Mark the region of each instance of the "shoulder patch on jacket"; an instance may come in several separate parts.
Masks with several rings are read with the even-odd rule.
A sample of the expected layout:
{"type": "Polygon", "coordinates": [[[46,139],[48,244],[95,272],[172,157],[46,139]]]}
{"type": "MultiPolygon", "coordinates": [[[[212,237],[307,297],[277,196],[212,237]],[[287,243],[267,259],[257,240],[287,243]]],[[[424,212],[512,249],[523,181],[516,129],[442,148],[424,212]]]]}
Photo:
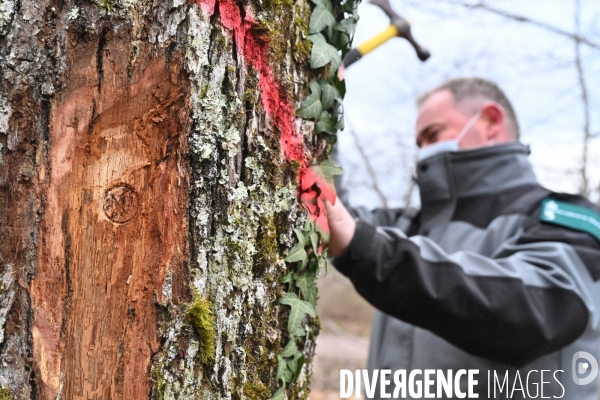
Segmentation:
{"type": "Polygon", "coordinates": [[[565,227],[590,234],[600,242],[600,214],[589,208],[550,198],[542,200],[540,216],[541,221],[565,227]]]}

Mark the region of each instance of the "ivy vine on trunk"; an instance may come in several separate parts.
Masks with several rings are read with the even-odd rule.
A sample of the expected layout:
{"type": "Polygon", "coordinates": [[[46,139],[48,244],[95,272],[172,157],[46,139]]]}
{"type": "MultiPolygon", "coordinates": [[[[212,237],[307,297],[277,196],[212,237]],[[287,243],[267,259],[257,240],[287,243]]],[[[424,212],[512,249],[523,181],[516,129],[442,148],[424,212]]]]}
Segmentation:
{"type": "Polygon", "coordinates": [[[303,230],[295,229],[297,243],[289,252],[285,259],[292,267],[289,273],[281,278],[281,282],[288,284],[288,292],[280,299],[280,303],[291,308],[287,324],[289,341],[278,357],[278,363],[276,379],[281,382],[281,388],[273,395],[272,400],[284,400],[286,389],[297,380],[304,362],[304,355],[301,348],[307,340],[313,341],[314,324],[305,323],[307,317],[315,318],[317,295],[316,281],[320,271],[327,268],[327,250],[324,245],[329,239],[329,231],[325,213],[324,201],[336,202],[334,176],[342,174],[342,170],[327,158],[331,148],[337,142],[337,131],[343,129],[343,105],[342,100],[345,94],[345,81],[338,79],[338,70],[342,64],[342,59],[350,49],[354,32],[358,18],[357,12],[358,0],[333,1],[325,0],[312,0],[314,7],[310,18],[308,39],[312,42],[310,65],[318,79],[309,83],[310,93],[301,104],[296,112],[297,116],[314,121],[314,131],[324,144],[322,152],[317,154],[310,165],[304,167],[300,174],[300,199],[309,216],[303,230]]]}

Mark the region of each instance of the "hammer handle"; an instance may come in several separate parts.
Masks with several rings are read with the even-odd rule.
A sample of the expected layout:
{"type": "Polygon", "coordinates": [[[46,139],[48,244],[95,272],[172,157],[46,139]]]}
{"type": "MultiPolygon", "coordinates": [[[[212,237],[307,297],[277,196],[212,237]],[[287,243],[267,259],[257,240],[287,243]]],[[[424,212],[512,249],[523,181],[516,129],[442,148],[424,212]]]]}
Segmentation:
{"type": "Polygon", "coordinates": [[[356,48],[350,51],[343,60],[343,64],[345,68],[349,67],[352,64],[357,61],[363,56],[367,54],[387,41],[397,36],[399,32],[397,27],[395,25],[391,24],[388,28],[372,38],[363,43],[356,48]]]}
{"type": "Polygon", "coordinates": [[[377,35],[358,46],[357,48],[363,56],[367,54],[387,41],[397,36],[398,36],[398,29],[395,25],[391,24],[389,27],[377,35]]]}

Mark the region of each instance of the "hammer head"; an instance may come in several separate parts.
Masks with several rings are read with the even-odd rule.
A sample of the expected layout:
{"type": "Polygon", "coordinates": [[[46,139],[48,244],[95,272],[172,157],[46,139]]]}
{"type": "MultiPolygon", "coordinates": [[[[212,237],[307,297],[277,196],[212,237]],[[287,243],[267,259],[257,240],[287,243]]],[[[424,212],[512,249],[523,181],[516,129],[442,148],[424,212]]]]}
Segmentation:
{"type": "Polygon", "coordinates": [[[431,55],[428,50],[418,44],[412,35],[410,24],[403,18],[397,14],[396,14],[388,0],[370,0],[370,3],[380,7],[390,19],[391,23],[397,27],[399,32],[398,36],[402,37],[408,40],[410,44],[414,47],[418,57],[421,61],[426,61],[431,55]]]}

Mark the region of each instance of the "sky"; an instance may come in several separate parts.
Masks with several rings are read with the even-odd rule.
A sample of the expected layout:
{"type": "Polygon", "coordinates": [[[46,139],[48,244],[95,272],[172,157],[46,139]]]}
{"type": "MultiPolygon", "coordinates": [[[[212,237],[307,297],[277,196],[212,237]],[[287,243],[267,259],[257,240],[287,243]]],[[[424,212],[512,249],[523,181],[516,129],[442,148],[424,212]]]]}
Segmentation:
{"type": "MultiPolygon", "coordinates": [[[[522,131],[522,141],[532,147],[530,158],[541,183],[554,191],[577,192],[580,182],[578,171],[582,164],[584,112],[575,60],[575,44],[571,39],[530,24],[511,21],[483,10],[464,7],[470,0],[392,0],[393,9],[411,22],[414,37],[433,54],[426,63],[419,62],[411,46],[403,38],[392,39],[346,70],[347,91],[344,107],[347,129],[339,134],[339,162],[345,170],[344,180],[350,191],[351,205],[382,206],[381,196],[372,188],[373,180],[357,147],[357,141],[376,172],[376,182],[389,207],[405,205],[416,152],[414,141],[414,126],[417,112],[414,100],[417,95],[452,77],[478,76],[496,81],[513,103],[522,131]]],[[[544,23],[568,32],[575,32],[575,0],[496,0],[486,3],[496,8],[544,23]]],[[[600,49],[581,44],[580,48],[590,104],[591,133],[600,133],[600,49]]],[[[377,6],[364,2],[358,9],[360,18],[354,38],[354,45],[361,43],[387,27],[389,20],[377,6]]],[[[581,0],[581,35],[600,45],[600,2],[596,0],[581,0]]],[[[600,180],[600,138],[590,142],[588,172],[593,186],[598,187],[600,180]]],[[[412,204],[418,203],[418,193],[414,192],[411,198],[412,204]]],[[[598,195],[596,191],[589,196],[596,202],[598,195]]]]}

